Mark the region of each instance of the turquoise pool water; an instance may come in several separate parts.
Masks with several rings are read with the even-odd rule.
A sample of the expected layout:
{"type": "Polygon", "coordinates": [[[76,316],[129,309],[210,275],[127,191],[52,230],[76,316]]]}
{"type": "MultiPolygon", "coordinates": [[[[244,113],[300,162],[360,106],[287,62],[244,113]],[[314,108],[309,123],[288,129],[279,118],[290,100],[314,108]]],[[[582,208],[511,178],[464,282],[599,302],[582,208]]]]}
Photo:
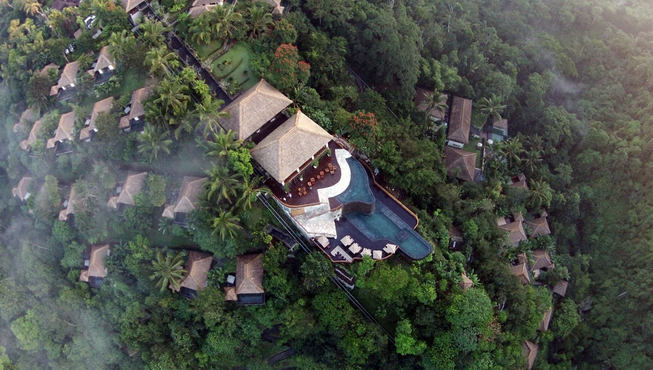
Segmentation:
{"type": "Polygon", "coordinates": [[[345,218],[370,240],[379,241],[384,245],[388,242],[399,245],[402,252],[413,259],[421,259],[432,253],[433,247],[387,205],[385,201],[395,202],[386,196],[386,200],[377,199],[371,189],[372,184],[367,172],[361,163],[351,157],[347,159],[352,173],[352,180],[348,188],[336,198],[344,204],[355,201],[369,203],[375,202],[374,211],[370,214],[358,212],[347,214],[345,218]]]}
{"type": "Polygon", "coordinates": [[[370,188],[370,185],[366,171],[362,164],[358,161],[352,158],[347,158],[346,160],[351,170],[351,180],[347,189],[342,193],[335,197],[343,204],[344,204],[356,201],[368,203],[372,203],[376,200],[370,188]]]}

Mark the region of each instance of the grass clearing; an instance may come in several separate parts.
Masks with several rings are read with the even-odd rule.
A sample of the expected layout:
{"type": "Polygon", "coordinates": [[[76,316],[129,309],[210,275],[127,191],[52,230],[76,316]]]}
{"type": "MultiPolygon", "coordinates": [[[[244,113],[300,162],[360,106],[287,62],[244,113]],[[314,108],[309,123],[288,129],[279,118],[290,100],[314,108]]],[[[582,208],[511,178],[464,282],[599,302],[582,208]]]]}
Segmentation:
{"type": "Polygon", "coordinates": [[[214,41],[212,42],[207,44],[201,45],[192,45],[197,52],[199,57],[203,60],[205,59],[215,52],[220,48],[221,44],[222,43],[218,41],[214,41]]]}
{"type": "Polygon", "coordinates": [[[226,82],[235,84],[238,90],[243,90],[253,86],[256,82],[256,78],[252,72],[250,66],[251,53],[247,45],[240,43],[235,45],[226,53],[217,59],[211,66],[213,74],[220,80],[226,80],[226,82]]]}

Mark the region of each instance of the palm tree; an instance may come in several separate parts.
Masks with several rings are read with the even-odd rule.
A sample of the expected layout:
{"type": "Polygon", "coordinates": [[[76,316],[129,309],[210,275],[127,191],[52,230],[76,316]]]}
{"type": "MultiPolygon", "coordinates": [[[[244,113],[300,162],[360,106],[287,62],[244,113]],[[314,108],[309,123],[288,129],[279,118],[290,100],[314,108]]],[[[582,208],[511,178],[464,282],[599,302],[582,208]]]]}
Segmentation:
{"type": "Polygon", "coordinates": [[[236,149],[242,145],[242,141],[236,139],[236,133],[231,130],[225,131],[220,128],[220,131],[215,137],[214,141],[209,142],[207,145],[208,148],[206,154],[207,156],[220,159],[221,158],[227,156],[230,151],[236,149]]]}
{"type": "Polygon", "coordinates": [[[272,16],[265,8],[258,6],[250,8],[249,14],[249,22],[251,26],[251,29],[249,37],[251,39],[255,39],[259,33],[265,32],[273,22],[272,16]]]}
{"type": "Polygon", "coordinates": [[[149,71],[152,76],[160,77],[164,75],[169,76],[175,68],[179,68],[180,62],[176,54],[172,52],[164,45],[159,45],[161,46],[150,49],[146,54],[145,59],[145,64],[149,67],[149,71]]]}
{"type": "Polygon", "coordinates": [[[212,222],[213,234],[219,234],[220,239],[224,241],[228,237],[233,238],[237,231],[243,227],[239,223],[240,221],[238,217],[234,215],[229,211],[220,211],[216,217],[214,217],[212,222]]]}
{"type": "Polygon", "coordinates": [[[529,189],[530,191],[530,195],[528,205],[532,208],[538,209],[541,207],[548,207],[552,200],[552,190],[549,184],[545,181],[541,181],[531,180],[529,189]]]}
{"type": "Polygon", "coordinates": [[[160,22],[155,20],[147,20],[139,26],[142,32],[142,38],[152,47],[157,47],[163,45],[163,44],[167,30],[166,26],[160,22]]]}
{"type": "Polygon", "coordinates": [[[506,105],[502,104],[502,98],[493,94],[488,98],[484,97],[478,100],[477,106],[481,112],[489,117],[491,117],[495,120],[501,120],[501,113],[506,107],[506,105]]]}
{"type": "Polygon", "coordinates": [[[205,13],[207,16],[207,21],[209,24],[209,28],[212,34],[211,37],[212,40],[221,40],[226,41],[231,38],[235,30],[239,27],[242,22],[243,18],[241,13],[234,11],[230,8],[226,7],[215,7],[212,11],[205,13]]]}
{"type": "Polygon", "coordinates": [[[217,205],[223,200],[231,201],[236,194],[238,182],[235,176],[229,172],[229,170],[225,167],[215,165],[206,173],[209,177],[208,189],[207,194],[207,199],[210,201],[214,201],[217,205]]]}
{"type": "Polygon", "coordinates": [[[245,178],[241,184],[239,190],[241,192],[240,197],[237,202],[238,207],[243,210],[247,210],[251,208],[257,194],[261,191],[264,191],[268,189],[259,187],[262,178],[256,177],[253,178],[245,178]]]}
{"type": "Polygon", "coordinates": [[[159,107],[164,117],[168,118],[169,123],[173,123],[175,121],[171,118],[177,117],[186,112],[188,104],[190,100],[190,96],[186,94],[188,90],[188,87],[177,82],[165,79],[161,81],[158,90],[159,96],[154,101],[157,107],[159,107]]]}
{"type": "Polygon", "coordinates": [[[530,176],[534,173],[540,168],[542,161],[541,152],[533,148],[530,150],[525,152],[525,156],[523,159],[522,164],[524,169],[530,176]]]}
{"type": "Polygon", "coordinates": [[[123,30],[119,32],[113,32],[108,39],[109,51],[113,57],[120,61],[124,61],[130,50],[133,44],[132,40],[134,36],[130,34],[127,30],[123,30]]]}
{"type": "Polygon", "coordinates": [[[156,159],[160,153],[170,154],[170,145],[172,144],[172,140],[168,138],[169,132],[167,131],[159,131],[154,125],[146,125],[146,126],[142,134],[138,136],[138,153],[148,157],[149,163],[156,159]]]}
{"type": "Polygon", "coordinates": [[[515,137],[508,140],[503,141],[496,145],[496,149],[500,157],[506,160],[510,169],[514,169],[519,165],[521,161],[521,157],[524,152],[522,144],[519,138],[515,137]]]}
{"type": "Polygon", "coordinates": [[[187,271],[183,269],[183,260],[181,254],[172,255],[168,254],[164,255],[160,250],[156,253],[155,258],[152,262],[152,273],[149,278],[152,280],[156,280],[156,286],[160,287],[161,293],[168,287],[174,291],[179,291],[181,283],[187,271]]]}
{"type": "Polygon", "coordinates": [[[447,108],[447,103],[441,99],[441,93],[436,90],[425,93],[425,98],[427,105],[427,120],[430,120],[430,112],[435,109],[441,112],[445,112],[447,108]]]}
{"type": "MultiPolygon", "coordinates": [[[[189,28],[189,31],[192,42],[198,45],[207,44],[211,42],[213,34],[211,29],[209,28],[207,16],[203,15],[191,21],[189,28]]],[[[220,8],[219,6],[215,8],[220,8]]]]}
{"type": "Polygon", "coordinates": [[[216,99],[211,99],[195,105],[195,114],[199,118],[201,126],[203,130],[203,136],[208,137],[210,132],[216,139],[222,129],[219,123],[219,118],[224,118],[229,116],[229,113],[224,111],[220,111],[220,109],[224,103],[224,101],[216,99]]]}
{"type": "Polygon", "coordinates": [[[24,11],[27,15],[31,15],[32,16],[37,15],[41,16],[46,23],[47,23],[48,19],[47,15],[43,12],[41,4],[36,0],[29,0],[24,3],[24,11]]]}

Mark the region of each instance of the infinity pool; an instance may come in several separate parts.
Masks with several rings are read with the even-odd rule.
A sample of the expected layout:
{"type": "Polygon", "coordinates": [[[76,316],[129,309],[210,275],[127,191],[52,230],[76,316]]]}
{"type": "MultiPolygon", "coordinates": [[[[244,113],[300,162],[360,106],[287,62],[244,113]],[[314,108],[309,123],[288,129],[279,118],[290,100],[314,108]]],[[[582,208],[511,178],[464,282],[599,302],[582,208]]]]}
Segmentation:
{"type": "MultiPolygon", "coordinates": [[[[369,239],[379,243],[375,249],[380,249],[388,242],[398,245],[404,254],[413,259],[422,259],[432,253],[433,247],[410,226],[393,208],[400,208],[401,212],[408,213],[402,209],[395,200],[389,197],[379,189],[372,190],[372,186],[376,186],[361,163],[353,158],[348,158],[347,161],[351,169],[351,181],[348,188],[341,194],[336,197],[342,204],[354,202],[374,203],[373,211],[369,214],[358,212],[346,214],[346,220],[352,224],[359,231],[369,239]]],[[[418,220],[414,219],[415,225],[418,220]]]]}

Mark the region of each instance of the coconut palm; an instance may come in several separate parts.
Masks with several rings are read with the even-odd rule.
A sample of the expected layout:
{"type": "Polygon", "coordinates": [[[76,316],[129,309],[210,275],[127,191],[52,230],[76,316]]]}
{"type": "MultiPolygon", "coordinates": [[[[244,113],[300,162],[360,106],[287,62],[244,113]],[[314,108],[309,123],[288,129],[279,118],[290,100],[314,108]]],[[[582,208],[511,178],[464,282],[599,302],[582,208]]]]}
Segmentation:
{"type": "Polygon", "coordinates": [[[235,176],[229,172],[229,170],[225,167],[215,165],[206,173],[209,177],[207,195],[207,199],[218,204],[225,200],[231,202],[233,197],[236,195],[238,182],[235,176]]]}
{"type": "Polygon", "coordinates": [[[192,21],[189,27],[189,31],[191,39],[196,45],[209,44],[212,40],[213,34],[211,29],[209,28],[208,19],[206,13],[201,16],[193,20],[192,21]]]}
{"type": "Polygon", "coordinates": [[[183,264],[184,262],[181,254],[172,255],[170,254],[164,254],[159,250],[156,254],[154,259],[152,262],[152,274],[150,275],[150,279],[155,281],[156,286],[160,287],[161,292],[165,291],[165,289],[169,287],[172,291],[179,291],[181,283],[187,271],[183,269],[183,264]]]}
{"type": "Polygon", "coordinates": [[[549,184],[545,181],[541,181],[531,180],[529,189],[530,191],[530,196],[528,200],[528,206],[534,209],[538,209],[542,207],[548,207],[552,200],[552,190],[549,184]]]}
{"type": "Polygon", "coordinates": [[[506,107],[506,105],[502,104],[502,98],[493,94],[489,97],[491,98],[484,97],[478,100],[477,106],[482,113],[496,120],[502,120],[501,114],[506,107]]]}
{"type": "Polygon", "coordinates": [[[178,68],[181,64],[176,54],[172,52],[164,45],[160,45],[159,47],[152,48],[146,53],[145,60],[145,65],[149,67],[149,71],[152,76],[160,77],[164,75],[169,76],[174,69],[178,68]]]}
{"type": "Polygon", "coordinates": [[[188,104],[190,101],[190,97],[188,94],[188,87],[177,82],[165,79],[161,81],[158,90],[159,96],[154,101],[155,105],[161,110],[161,114],[168,119],[169,123],[174,123],[173,117],[178,117],[187,111],[188,104]]]}
{"type": "Polygon", "coordinates": [[[226,7],[216,7],[210,12],[206,13],[210,29],[212,33],[212,40],[222,40],[226,41],[231,38],[236,30],[241,24],[243,20],[242,14],[233,10],[233,9],[226,7]]]}
{"type": "Polygon", "coordinates": [[[126,30],[123,30],[119,32],[113,32],[109,37],[108,41],[109,51],[113,57],[119,61],[124,61],[133,48],[135,44],[135,37],[130,33],[126,30]]]}
{"type": "Polygon", "coordinates": [[[26,14],[32,16],[37,15],[41,16],[46,23],[47,23],[48,19],[47,15],[43,12],[41,4],[36,0],[29,0],[24,3],[24,5],[23,9],[26,14]]]}
{"type": "Polygon", "coordinates": [[[519,138],[515,137],[501,142],[495,146],[499,156],[507,161],[508,167],[512,169],[516,168],[520,164],[522,155],[523,155],[524,151],[522,144],[519,138]]]}
{"type": "Polygon", "coordinates": [[[250,39],[254,39],[261,33],[266,31],[273,22],[272,15],[265,8],[258,6],[250,8],[248,16],[251,29],[249,36],[250,39]]]}
{"type": "Polygon", "coordinates": [[[237,202],[238,207],[243,210],[247,210],[251,208],[253,203],[256,199],[256,195],[261,191],[265,191],[266,189],[259,186],[261,182],[261,178],[257,177],[251,178],[245,178],[243,182],[241,183],[239,188],[240,196],[237,202]]]}
{"type": "Polygon", "coordinates": [[[236,139],[236,133],[231,130],[225,131],[221,129],[219,133],[215,137],[214,141],[207,143],[207,150],[206,154],[207,156],[219,159],[227,156],[230,151],[236,149],[242,145],[242,141],[236,139]]]}
{"type": "Polygon", "coordinates": [[[425,93],[425,98],[427,105],[427,120],[430,120],[429,116],[431,111],[435,109],[442,112],[445,112],[447,108],[447,103],[441,99],[441,93],[436,90],[425,93]]]}
{"type": "Polygon", "coordinates": [[[220,211],[216,217],[214,217],[212,222],[213,234],[218,234],[219,238],[224,241],[228,237],[233,238],[237,231],[243,227],[239,225],[240,219],[229,211],[220,211]]]}
{"type": "Polygon", "coordinates": [[[522,160],[522,166],[526,172],[530,175],[534,173],[540,168],[542,161],[541,152],[533,148],[530,150],[526,151],[522,160]]]}
{"type": "Polygon", "coordinates": [[[202,127],[203,136],[208,137],[210,133],[216,139],[222,130],[219,121],[220,118],[224,118],[229,116],[228,112],[221,111],[220,109],[224,103],[224,101],[216,99],[211,99],[195,105],[195,115],[200,119],[200,127],[202,127]]]}
{"type": "Polygon", "coordinates": [[[140,25],[140,29],[142,32],[141,38],[145,40],[151,47],[157,47],[163,45],[165,38],[165,34],[167,31],[167,27],[160,22],[155,20],[151,20],[147,19],[145,22],[140,25]]]}
{"type": "Polygon", "coordinates": [[[170,154],[170,145],[172,144],[172,140],[168,138],[168,131],[161,131],[152,125],[146,125],[146,126],[142,134],[138,136],[138,153],[142,155],[147,156],[150,162],[158,158],[159,154],[162,153],[170,154]]]}

